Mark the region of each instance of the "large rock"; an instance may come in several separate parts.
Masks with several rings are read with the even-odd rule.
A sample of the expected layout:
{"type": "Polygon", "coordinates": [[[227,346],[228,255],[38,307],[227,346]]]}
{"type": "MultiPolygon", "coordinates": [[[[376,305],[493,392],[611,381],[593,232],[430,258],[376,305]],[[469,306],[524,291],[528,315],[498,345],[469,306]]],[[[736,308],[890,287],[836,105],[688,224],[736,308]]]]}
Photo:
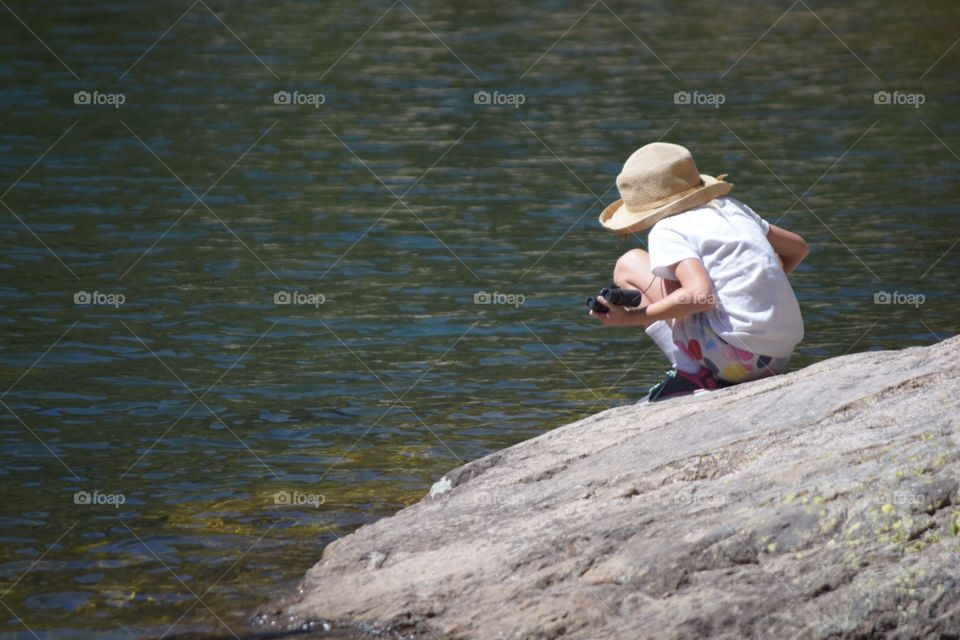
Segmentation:
{"type": "Polygon", "coordinates": [[[271,607],[266,624],[327,620],[433,638],[876,638],[960,638],[960,440],[958,436],[960,336],[926,348],[862,353],[830,359],[796,372],[703,395],[606,411],[462,466],[448,473],[421,502],[329,544],[296,593],[271,607]]]}

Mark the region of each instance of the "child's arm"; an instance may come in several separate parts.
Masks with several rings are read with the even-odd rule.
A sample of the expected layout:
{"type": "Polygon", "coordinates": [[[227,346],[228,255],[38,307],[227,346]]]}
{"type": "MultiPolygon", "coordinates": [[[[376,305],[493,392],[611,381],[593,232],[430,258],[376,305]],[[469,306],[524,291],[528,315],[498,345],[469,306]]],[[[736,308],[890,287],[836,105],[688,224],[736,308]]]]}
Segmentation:
{"type": "Polygon", "coordinates": [[[708,310],[716,306],[713,284],[702,261],[695,258],[688,258],[676,264],[675,273],[680,286],[661,300],[640,308],[631,308],[609,304],[601,295],[598,300],[610,308],[609,314],[601,314],[591,311],[591,315],[596,315],[607,326],[648,325],[659,320],[677,318],[708,310]]]}
{"type": "Polygon", "coordinates": [[[767,238],[776,253],[780,256],[785,274],[790,274],[803,260],[809,254],[809,247],[802,237],[783,228],[770,224],[767,238]]]}

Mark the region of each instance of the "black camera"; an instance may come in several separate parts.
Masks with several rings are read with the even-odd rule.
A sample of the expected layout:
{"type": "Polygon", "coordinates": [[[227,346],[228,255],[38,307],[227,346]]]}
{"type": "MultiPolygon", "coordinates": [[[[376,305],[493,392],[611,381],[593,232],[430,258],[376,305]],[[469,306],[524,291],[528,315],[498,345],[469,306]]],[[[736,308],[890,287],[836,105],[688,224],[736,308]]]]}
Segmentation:
{"type": "MultiPolygon", "coordinates": [[[[611,304],[632,307],[639,307],[642,301],[642,292],[637,290],[620,288],[614,285],[604,288],[600,291],[600,295],[611,304]]],[[[596,297],[589,297],[587,300],[587,308],[597,313],[605,313],[609,312],[609,308],[605,305],[599,302],[596,297]]]]}

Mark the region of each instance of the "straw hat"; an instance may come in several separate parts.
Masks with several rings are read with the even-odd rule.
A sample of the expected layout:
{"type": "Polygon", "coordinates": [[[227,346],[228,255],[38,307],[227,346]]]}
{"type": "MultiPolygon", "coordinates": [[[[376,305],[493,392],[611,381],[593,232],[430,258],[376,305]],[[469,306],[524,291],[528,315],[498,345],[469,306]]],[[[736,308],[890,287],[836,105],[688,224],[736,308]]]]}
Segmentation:
{"type": "Polygon", "coordinates": [[[599,221],[607,229],[621,233],[640,231],[651,227],[660,220],[706,203],[729,192],[733,185],[722,180],[726,175],[715,177],[699,173],[689,150],[682,146],[663,142],[655,142],[644,146],[637,150],[629,157],[617,179],[617,185],[621,198],[606,208],[600,216],[599,221]]]}

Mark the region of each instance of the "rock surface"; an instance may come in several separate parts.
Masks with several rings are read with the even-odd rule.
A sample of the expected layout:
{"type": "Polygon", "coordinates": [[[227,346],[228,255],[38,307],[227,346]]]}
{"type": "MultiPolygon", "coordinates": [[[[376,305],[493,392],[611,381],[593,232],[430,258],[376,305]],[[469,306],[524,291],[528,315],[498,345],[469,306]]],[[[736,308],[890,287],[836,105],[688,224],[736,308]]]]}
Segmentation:
{"type": "Polygon", "coordinates": [[[423,501],[329,544],[296,593],[270,607],[277,621],[335,620],[417,637],[450,638],[960,638],[960,416],[960,336],[926,348],[862,353],[827,360],[787,375],[664,403],[614,408],[451,470],[423,501]]]}

